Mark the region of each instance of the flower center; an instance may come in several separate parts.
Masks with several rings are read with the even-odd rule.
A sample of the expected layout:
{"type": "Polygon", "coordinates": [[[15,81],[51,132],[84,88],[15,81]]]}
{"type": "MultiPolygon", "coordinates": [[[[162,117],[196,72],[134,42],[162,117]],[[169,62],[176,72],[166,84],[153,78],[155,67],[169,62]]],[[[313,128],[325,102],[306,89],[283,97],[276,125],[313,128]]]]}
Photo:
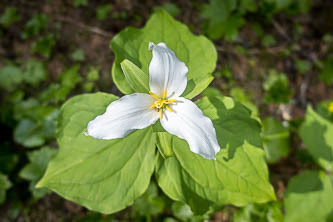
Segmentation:
{"type": "Polygon", "coordinates": [[[150,90],[149,94],[156,100],[150,108],[151,109],[156,109],[158,111],[160,120],[162,120],[163,112],[164,109],[169,110],[167,111],[173,112],[171,108],[168,105],[172,103],[176,102],[176,99],[166,99],[166,96],[167,92],[165,88],[162,99],[160,98],[152,92],[150,90]]]}

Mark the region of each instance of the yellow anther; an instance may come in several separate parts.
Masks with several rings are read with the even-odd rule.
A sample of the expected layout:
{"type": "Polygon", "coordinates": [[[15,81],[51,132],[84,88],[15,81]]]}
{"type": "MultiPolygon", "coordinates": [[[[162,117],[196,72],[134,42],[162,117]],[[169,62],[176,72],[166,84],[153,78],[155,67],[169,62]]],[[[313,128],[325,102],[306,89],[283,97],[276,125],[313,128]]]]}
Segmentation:
{"type": "Polygon", "coordinates": [[[167,105],[173,103],[177,101],[176,99],[169,99],[171,100],[166,99],[167,93],[167,92],[168,91],[164,90],[162,99],[160,98],[152,92],[150,90],[149,93],[156,101],[149,107],[152,111],[152,109],[156,109],[158,112],[158,113],[160,120],[162,120],[163,114],[163,110],[165,109],[170,112],[173,112],[173,110],[167,105]]]}
{"type": "Polygon", "coordinates": [[[154,98],[157,100],[159,100],[159,97],[153,93],[154,92],[149,91],[149,94],[154,98]]]}
{"type": "Polygon", "coordinates": [[[162,119],[162,109],[158,109],[160,110],[158,111],[159,113],[159,117],[161,121],[162,119]]]}
{"type": "Polygon", "coordinates": [[[165,107],[169,112],[173,112],[173,111],[170,107],[166,105],[165,107]]]}

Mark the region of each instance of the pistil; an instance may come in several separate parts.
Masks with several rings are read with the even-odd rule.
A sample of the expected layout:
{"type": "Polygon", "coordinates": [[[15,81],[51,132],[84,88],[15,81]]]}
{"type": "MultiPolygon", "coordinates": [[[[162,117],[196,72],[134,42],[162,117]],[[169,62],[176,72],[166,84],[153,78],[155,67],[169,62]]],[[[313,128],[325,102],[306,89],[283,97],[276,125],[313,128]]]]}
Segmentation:
{"type": "Polygon", "coordinates": [[[162,120],[163,114],[163,110],[165,109],[169,111],[169,112],[173,112],[173,111],[168,105],[177,101],[176,99],[166,99],[167,92],[165,88],[162,99],[160,98],[152,92],[150,90],[149,94],[156,100],[150,108],[151,109],[157,109],[157,112],[158,110],[160,120],[162,120]]]}

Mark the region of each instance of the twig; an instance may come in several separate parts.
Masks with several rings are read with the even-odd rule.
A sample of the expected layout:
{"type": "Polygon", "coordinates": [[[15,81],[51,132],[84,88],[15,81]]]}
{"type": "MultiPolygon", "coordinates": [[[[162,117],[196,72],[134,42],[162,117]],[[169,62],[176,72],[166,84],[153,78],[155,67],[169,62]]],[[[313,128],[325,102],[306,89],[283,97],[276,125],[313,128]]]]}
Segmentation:
{"type": "Polygon", "coordinates": [[[89,26],[77,21],[73,20],[70,18],[61,16],[57,16],[56,19],[57,20],[61,22],[63,22],[71,24],[79,27],[90,32],[92,32],[108,38],[112,38],[113,36],[114,35],[97,27],[89,26]]]}

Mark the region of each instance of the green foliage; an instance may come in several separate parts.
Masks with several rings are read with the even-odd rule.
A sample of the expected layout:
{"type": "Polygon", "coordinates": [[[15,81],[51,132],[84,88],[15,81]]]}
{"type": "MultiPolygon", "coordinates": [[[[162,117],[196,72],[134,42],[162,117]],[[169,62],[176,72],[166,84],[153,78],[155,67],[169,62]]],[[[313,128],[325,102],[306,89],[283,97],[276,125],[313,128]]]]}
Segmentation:
{"type": "Polygon", "coordinates": [[[92,66],[88,68],[90,69],[89,70],[86,77],[86,81],[84,82],[83,87],[85,90],[85,91],[89,92],[92,91],[92,90],[96,84],[95,83],[99,78],[99,68],[92,66]]]}
{"type": "Polygon", "coordinates": [[[254,103],[253,105],[253,103],[246,93],[242,88],[241,88],[236,87],[231,89],[230,94],[235,100],[241,103],[247,108],[251,111],[251,115],[252,117],[256,117],[259,116],[259,112],[258,109],[254,103]]]}
{"type": "Polygon", "coordinates": [[[112,67],[112,74],[113,80],[120,91],[126,94],[132,93],[133,91],[127,82],[125,77],[121,69],[120,64],[124,59],[128,59],[143,70],[143,72],[148,74],[148,68],[151,58],[151,52],[147,51],[149,42],[159,43],[164,41],[172,51],[173,50],[179,59],[187,65],[189,69],[188,77],[189,83],[186,90],[188,94],[182,94],[187,98],[192,98],[197,95],[209,85],[213,78],[211,74],[216,67],[217,54],[213,44],[206,38],[202,36],[194,36],[185,25],[176,21],[166,12],[162,10],[157,10],[151,17],[143,29],[138,29],[130,27],[122,31],[113,38],[111,42],[111,47],[115,55],[115,61],[112,67]],[[205,61],[203,64],[201,61],[205,61]]]}
{"type": "Polygon", "coordinates": [[[303,60],[299,59],[295,61],[295,65],[299,73],[300,72],[302,74],[304,74],[310,71],[311,69],[311,65],[307,60],[303,60]]]}
{"type": "Polygon", "coordinates": [[[76,86],[82,79],[78,72],[80,67],[79,65],[74,65],[66,70],[59,76],[60,84],[57,84],[51,85],[50,89],[47,93],[46,97],[50,97],[56,101],[56,102],[60,101],[64,101],[67,97],[68,95],[76,86]]]}
{"type": "Polygon", "coordinates": [[[260,130],[260,126],[258,122],[250,117],[250,112],[242,105],[227,97],[206,97],[196,103],[207,117],[211,119],[216,130],[218,141],[221,147],[221,151],[217,155],[215,160],[209,160],[202,157],[191,152],[186,142],[174,136],[172,146],[174,156],[165,159],[160,155],[158,156],[156,170],[156,177],[159,185],[166,194],[171,198],[175,200],[184,202],[190,205],[193,211],[198,214],[205,213],[210,207],[215,205],[220,206],[224,204],[232,204],[238,206],[244,206],[251,202],[263,203],[275,199],[274,191],[268,180],[268,174],[266,165],[264,159],[264,152],[261,147],[260,130]]]}
{"type": "Polygon", "coordinates": [[[128,83],[135,92],[149,93],[149,78],[148,74],[145,73],[138,67],[130,61],[126,59],[120,63],[122,70],[128,83]]]}
{"type": "Polygon", "coordinates": [[[149,215],[153,216],[162,213],[165,207],[165,201],[163,197],[158,194],[158,188],[156,184],[157,183],[151,182],[153,183],[150,183],[148,188],[145,193],[134,202],[133,208],[137,213],[138,215],[145,216],[149,215]]]}
{"type": "MultiPolygon", "coordinates": [[[[232,14],[232,13],[237,7],[237,1],[231,0],[222,1],[216,0],[210,0],[209,4],[204,5],[201,16],[208,21],[204,25],[204,30],[210,38],[214,39],[218,39],[224,35],[229,41],[235,40],[238,34],[238,29],[244,25],[244,20],[238,13],[232,14]]],[[[246,9],[249,5],[244,1],[243,7],[244,5],[243,9],[246,9]]]]}
{"type": "Polygon", "coordinates": [[[29,38],[33,36],[35,36],[39,34],[47,27],[48,23],[48,18],[46,14],[41,14],[35,13],[32,17],[25,25],[24,31],[22,35],[22,36],[24,39],[29,38]]]}
{"type": "Polygon", "coordinates": [[[328,57],[327,59],[323,61],[323,67],[320,73],[319,74],[320,79],[325,83],[328,85],[331,85],[333,82],[333,55],[332,57],[328,57]]]}
{"type": "Polygon", "coordinates": [[[0,83],[0,87],[9,91],[13,91],[15,86],[23,81],[23,72],[21,68],[13,64],[9,64],[0,69],[0,79],[1,79],[0,83]]]}
{"type": "Polygon", "coordinates": [[[166,2],[164,3],[160,6],[155,7],[154,10],[156,11],[160,9],[164,9],[167,12],[172,16],[174,17],[178,16],[181,12],[181,11],[177,5],[173,3],[169,2],[166,2]]]}
{"type": "Polygon", "coordinates": [[[266,47],[270,47],[275,45],[277,43],[273,35],[269,34],[267,34],[263,36],[261,40],[261,44],[266,47]]]}
{"type": "Polygon", "coordinates": [[[27,155],[30,162],[22,168],[19,174],[20,177],[30,182],[29,189],[31,192],[34,198],[38,199],[41,198],[48,193],[50,191],[44,188],[35,188],[36,183],[41,179],[45,172],[48,164],[50,160],[54,157],[57,152],[57,149],[46,147],[41,148],[41,149],[29,152],[27,155]]]}
{"type": "Polygon", "coordinates": [[[90,120],[105,112],[106,107],[118,97],[109,94],[99,93],[95,94],[88,94],[74,97],[65,103],[62,107],[59,116],[59,120],[57,128],[57,137],[60,150],[57,156],[51,161],[45,175],[37,186],[49,188],[64,197],[85,206],[89,209],[105,213],[112,213],[120,210],[133,203],[135,199],[142,195],[148,187],[154,167],[154,141],[151,128],[135,131],[123,139],[105,140],[98,140],[88,136],[84,135],[87,124],[90,120]]]}
{"type": "Polygon", "coordinates": [[[85,60],[85,58],[84,51],[82,49],[78,49],[74,51],[71,56],[73,60],[77,62],[81,62],[85,60]]]}
{"type": "Polygon", "coordinates": [[[85,6],[89,5],[88,4],[88,0],[73,0],[74,2],[73,3],[74,7],[85,6]]]}
{"type": "Polygon", "coordinates": [[[265,156],[268,163],[274,163],[279,161],[282,157],[286,157],[288,154],[290,150],[290,134],[288,130],[279,122],[271,117],[269,117],[264,119],[263,124],[263,130],[262,135],[264,148],[265,150],[265,156]]]}
{"type": "Polygon", "coordinates": [[[96,15],[98,20],[103,21],[107,19],[110,13],[112,8],[111,7],[110,5],[106,4],[104,5],[98,6],[96,10],[96,15]]]}
{"type": "Polygon", "coordinates": [[[276,202],[269,202],[271,203],[263,204],[250,204],[245,207],[238,210],[233,216],[233,222],[283,222],[284,218],[282,212],[282,207],[280,203],[276,202]]]}
{"type": "Polygon", "coordinates": [[[40,61],[32,59],[27,62],[24,67],[24,74],[23,78],[25,82],[32,85],[33,86],[39,86],[40,82],[48,78],[48,74],[44,63],[40,61]]]}
{"type": "Polygon", "coordinates": [[[172,207],[172,212],[175,217],[181,221],[188,222],[199,222],[210,219],[209,218],[209,216],[207,213],[203,215],[194,215],[191,209],[188,205],[181,202],[173,202],[172,207]]]}
{"type": "Polygon", "coordinates": [[[39,38],[37,41],[32,44],[32,52],[35,53],[39,53],[45,57],[48,58],[50,57],[52,50],[53,47],[56,43],[52,34],[50,34],[44,37],[39,38]]]}
{"type": "Polygon", "coordinates": [[[19,103],[15,105],[14,110],[14,116],[18,123],[14,130],[14,141],[26,147],[30,148],[39,146],[43,145],[46,141],[55,137],[55,130],[56,122],[58,111],[55,107],[49,106],[43,106],[35,99],[29,99],[19,103]]]}
{"type": "Polygon", "coordinates": [[[8,190],[12,185],[11,183],[5,174],[2,174],[0,171],[0,205],[4,203],[6,199],[6,190],[8,190]]]}
{"type": "Polygon", "coordinates": [[[333,209],[333,189],[332,180],[330,180],[329,175],[326,175],[325,172],[319,171],[308,170],[290,179],[288,186],[285,192],[285,198],[284,202],[285,206],[285,213],[286,211],[285,220],[287,222],[293,222],[300,221],[304,222],[323,221],[333,209]]]}
{"type": "Polygon", "coordinates": [[[317,113],[309,106],[307,109],[305,120],[301,126],[299,132],[302,139],[306,147],[309,152],[318,163],[322,167],[326,170],[332,172],[333,168],[333,124],[321,116],[317,113]]]}
{"type": "Polygon", "coordinates": [[[289,81],[285,74],[283,73],[278,74],[275,70],[271,70],[268,77],[265,81],[263,85],[263,87],[265,90],[267,94],[266,95],[265,100],[268,104],[269,102],[276,103],[288,103],[290,99],[290,97],[292,93],[291,89],[289,87],[289,81]]]}
{"type": "Polygon", "coordinates": [[[20,16],[17,11],[18,11],[17,8],[11,7],[6,7],[3,13],[0,17],[0,24],[6,28],[7,28],[12,24],[19,20],[20,18],[20,16]]]}

